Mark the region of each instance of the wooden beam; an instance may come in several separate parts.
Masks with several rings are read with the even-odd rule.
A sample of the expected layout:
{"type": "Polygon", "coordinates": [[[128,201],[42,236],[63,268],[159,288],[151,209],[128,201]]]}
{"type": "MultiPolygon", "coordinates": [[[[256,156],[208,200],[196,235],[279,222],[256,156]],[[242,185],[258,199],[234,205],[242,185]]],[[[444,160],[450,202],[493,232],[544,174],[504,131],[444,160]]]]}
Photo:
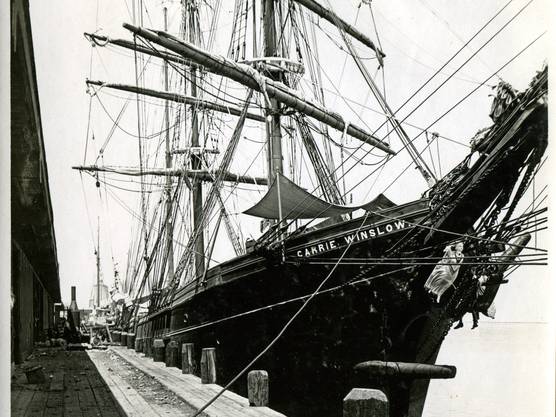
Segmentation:
{"type": "Polygon", "coordinates": [[[382,59],[386,56],[367,36],[341,18],[331,10],[324,7],[314,0],[293,0],[295,1],[332,24],[340,30],[344,31],[362,43],[376,52],[380,62],[382,63],[382,59]]]}
{"type": "Polygon", "coordinates": [[[113,39],[106,36],[99,35],[88,33],[84,33],[84,37],[98,46],[104,46],[107,44],[112,44],[127,49],[132,50],[183,65],[188,65],[191,63],[178,55],[143,46],[127,40],[119,39],[113,39]]]}
{"type": "Polygon", "coordinates": [[[267,179],[262,177],[254,177],[236,174],[225,171],[213,170],[215,171],[199,170],[171,169],[145,169],[141,170],[93,166],[75,166],[71,168],[79,171],[98,172],[107,172],[130,176],[146,176],[150,175],[157,176],[174,176],[178,177],[183,176],[190,178],[195,178],[202,181],[212,182],[216,178],[220,176],[222,181],[230,182],[234,182],[265,186],[268,184],[267,179]]]}
{"type": "Polygon", "coordinates": [[[369,375],[374,376],[400,377],[414,379],[450,379],[455,377],[456,373],[456,366],[416,363],[398,362],[374,360],[357,364],[354,370],[367,372],[369,375]]]}
{"type": "Polygon", "coordinates": [[[178,39],[164,32],[156,32],[125,23],[123,27],[135,34],[160,45],[197,63],[213,73],[224,76],[277,100],[287,106],[299,112],[307,115],[335,129],[343,132],[345,130],[347,134],[355,138],[390,154],[396,154],[389,145],[356,125],[347,122],[339,115],[317,104],[303,99],[293,90],[281,83],[264,76],[249,66],[239,64],[224,57],[212,54],[184,41],[178,39]]]}
{"type": "MultiPolygon", "coordinates": [[[[206,109],[237,116],[241,114],[242,110],[236,106],[218,104],[210,101],[204,100],[198,98],[170,92],[137,87],[132,85],[118,84],[92,80],[86,80],[86,85],[95,85],[104,88],[109,88],[162,99],[179,103],[182,103],[195,106],[199,109],[206,109]]],[[[262,122],[266,119],[261,115],[251,113],[247,113],[246,118],[262,122]]]]}

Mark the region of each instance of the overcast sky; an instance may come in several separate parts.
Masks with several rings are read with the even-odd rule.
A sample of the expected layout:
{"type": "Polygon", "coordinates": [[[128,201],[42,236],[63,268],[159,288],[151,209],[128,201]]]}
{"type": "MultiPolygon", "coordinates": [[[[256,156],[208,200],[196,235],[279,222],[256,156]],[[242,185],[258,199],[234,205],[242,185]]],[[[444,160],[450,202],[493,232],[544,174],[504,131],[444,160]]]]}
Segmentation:
{"type": "MultiPolygon", "coordinates": [[[[88,119],[89,97],[85,91],[85,78],[133,84],[133,60],[129,55],[122,57],[121,51],[96,47],[93,52],[82,34],[87,31],[132,39],[121,26],[122,21],[132,21],[125,1],[94,1],[80,2],[66,1],[31,2],[31,12],[43,125],[55,222],[63,300],[68,301],[70,285],[79,285],[78,300],[80,305],[86,305],[95,275],[93,238],[96,233],[98,216],[101,222],[101,248],[103,272],[107,282],[112,282],[112,254],[120,270],[124,272],[134,219],[113,200],[100,200],[92,179],[84,174],[83,187],[79,174],[70,168],[83,162],[88,119]],[[88,212],[83,195],[87,196],[88,212]]],[[[386,91],[391,106],[395,108],[473,35],[507,1],[468,2],[419,0],[404,2],[372,2],[379,36],[386,55],[386,91]]],[[[491,74],[547,28],[546,2],[535,0],[451,80],[408,120],[418,126],[426,126],[447,108],[491,74]]],[[[545,293],[538,277],[544,275],[542,268],[536,268],[534,285],[528,272],[515,273],[511,285],[503,287],[498,302],[507,306],[498,312],[508,320],[545,320],[545,293]],[[531,297],[511,297],[530,292],[531,297]]],[[[466,143],[478,129],[489,125],[488,115],[492,91],[486,86],[429,130],[466,143]]],[[[543,38],[499,74],[518,88],[524,88],[546,58],[547,39],[543,38]]],[[[448,74],[467,58],[527,3],[515,0],[444,72],[448,74]]],[[[117,129],[105,155],[114,164],[123,165],[136,163],[136,143],[117,129]]],[[[347,62],[340,88],[355,101],[362,102],[375,109],[379,108],[368,96],[356,68],[347,62]]],[[[401,202],[418,195],[424,189],[422,181],[410,172],[385,194],[394,201],[401,202]]],[[[113,123],[93,101],[91,127],[97,142],[103,142],[113,123]]],[[[440,141],[444,171],[465,156],[467,148],[440,141]]],[[[342,70],[332,51],[319,50],[327,76],[335,81],[342,70]]],[[[333,3],[346,21],[355,22],[358,1],[333,3]]],[[[356,25],[375,39],[368,9],[362,6],[356,25]]],[[[149,25],[161,21],[162,11],[161,2],[147,2],[149,25]]],[[[342,101],[331,95],[328,104],[347,117],[355,117],[342,101]]],[[[94,162],[99,145],[90,141],[88,163],[94,162]]],[[[376,119],[377,115],[368,111],[360,113],[364,120],[376,119]]],[[[388,183],[391,178],[383,174],[375,190],[388,183]]],[[[421,97],[447,77],[442,74],[421,97]]],[[[127,201],[138,198],[120,191],[119,196],[127,201]]],[[[135,120],[130,118],[124,126],[133,131],[135,120]]],[[[357,203],[365,196],[356,192],[352,199],[357,203]]],[[[180,18],[175,12],[170,14],[171,24],[180,18]]],[[[152,121],[153,131],[160,128],[160,121],[152,121]]],[[[116,116],[119,107],[113,105],[111,118],[116,116]]],[[[245,202],[239,211],[248,207],[254,200],[245,202]]],[[[171,10],[179,3],[167,2],[171,10]]],[[[331,26],[321,25],[333,35],[331,26]]],[[[374,71],[374,64],[370,60],[367,66],[374,71]]],[[[224,11],[222,20],[231,19],[224,11]]],[[[497,84],[494,77],[488,84],[497,84]]],[[[226,24],[220,30],[226,33],[226,24]]],[[[243,215],[238,221],[247,221],[243,215]]]]}

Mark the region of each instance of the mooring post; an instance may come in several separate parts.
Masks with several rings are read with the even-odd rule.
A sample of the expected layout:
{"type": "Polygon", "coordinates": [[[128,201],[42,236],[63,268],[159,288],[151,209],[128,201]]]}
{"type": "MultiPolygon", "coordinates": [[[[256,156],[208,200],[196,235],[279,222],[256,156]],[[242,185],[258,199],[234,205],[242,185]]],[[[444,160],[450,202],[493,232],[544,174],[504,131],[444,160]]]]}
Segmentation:
{"type": "Polygon", "coordinates": [[[194,374],[196,371],[196,365],[194,357],[194,343],[183,343],[182,346],[182,374],[194,374]]]}
{"type": "Polygon", "coordinates": [[[154,339],[153,337],[149,337],[147,340],[148,347],[149,357],[153,357],[153,343],[154,339]]]}
{"type": "Polygon", "coordinates": [[[200,365],[201,365],[201,384],[212,384],[216,383],[216,359],[215,348],[203,348],[202,353],[200,365]]]}
{"type": "Polygon", "coordinates": [[[127,348],[130,349],[134,349],[135,345],[135,334],[133,333],[128,333],[127,336],[127,348]]]}
{"type": "Polygon", "coordinates": [[[147,337],[143,339],[143,352],[145,355],[145,357],[151,357],[152,355],[150,343],[151,339],[148,337],[147,337]]]}
{"type": "Polygon", "coordinates": [[[136,337],[135,340],[135,350],[138,354],[139,353],[143,351],[143,339],[138,337],[136,337]]]}
{"type": "Polygon", "coordinates": [[[343,417],[388,417],[389,413],[389,403],[385,394],[381,390],[358,388],[353,388],[344,399],[343,404],[343,417]]]}
{"type": "Polygon", "coordinates": [[[127,332],[122,332],[121,334],[120,341],[120,345],[126,347],[127,345],[127,332]]]}
{"type": "Polygon", "coordinates": [[[176,341],[171,340],[166,346],[166,352],[165,363],[167,367],[178,367],[179,362],[178,361],[178,349],[179,347],[177,341],[176,341]]]}
{"type": "Polygon", "coordinates": [[[269,384],[268,373],[263,370],[254,370],[249,372],[247,377],[248,393],[248,398],[250,406],[263,407],[268,406],[269,398],[269,384]]]}
{"type": "Polygon", "coordinates": [[[165,345],[163,340],[161,339],[154,339],[153,346],[153,360],[156,362],[165,362],[165,345]]]}

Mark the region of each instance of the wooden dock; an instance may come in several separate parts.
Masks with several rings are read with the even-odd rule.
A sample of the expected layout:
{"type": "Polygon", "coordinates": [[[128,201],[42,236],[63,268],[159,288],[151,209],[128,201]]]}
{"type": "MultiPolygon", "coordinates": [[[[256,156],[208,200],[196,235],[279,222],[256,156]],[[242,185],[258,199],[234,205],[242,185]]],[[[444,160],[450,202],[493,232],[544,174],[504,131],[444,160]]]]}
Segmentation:
{"type": "MultiPolygon", "coordinates": [[[[37,349],[24,363],[13,370],[11,389],[11,416],[16,417],[191,417],[223,388],[215,383],[203,383],[202,379],[191,374],[183,374],[180,368],[165,365],[172,362],[156,362],[150,357],[123,346],[112,346],[106,350],[68,351],[58,348],[37,349]]],[[[202,413],[202,417],[285,417],[284,415],[265,406],[268,402],[268,374],[261,370],[254,370],[244,377],[248,385],[249,399],[228,391],[223,394],[202,413]]],[[[355,388],[344,399],[343,417],[385,417],[389,415],[389,405],[387,397],[378,390],[355,388]]]]}
{"type": "MultiPolygon", "coordinates": [[[[215,395],[222,387],[216,384],[202,384],[200,378],[189,374],[183,374],[179,368],[167,367],[163,362],[154,362],[152,358],[145,357],[144,355],[122,346],[111,346],[108,351],[116,354],[138,370],[148,375],[161,384],[168,390],[195,409],[199,409],[215,395]]],[[[204,411],[204,415],[210,417],[285,417],[284,415],[266,407],[250,407],[248,399],[229,391],[227,391],[204,411]]],[[[99,368],[93,351],[91,358],[112,391],[113,395],[124,410],[140,414],[144,417],[151,414],[150,405],[137,400],[135,393],[131,389],[123,388],[122,381],[114,380],[106,369],[99,368]]]]}
{"type": "Polygon", "coordinates": [[[45,378],[44,382],[29,383],[21,369],[17,370],[12,378],[11,389],[11,417],[59,417],[63,416],[74,417],[126,417],[114,402],[111,394],[85,352],[81,351],[66,351],[58,349],[42,349],[35,351],[31,357],[25,362],[25,366],[41,366],[45,378]]]}

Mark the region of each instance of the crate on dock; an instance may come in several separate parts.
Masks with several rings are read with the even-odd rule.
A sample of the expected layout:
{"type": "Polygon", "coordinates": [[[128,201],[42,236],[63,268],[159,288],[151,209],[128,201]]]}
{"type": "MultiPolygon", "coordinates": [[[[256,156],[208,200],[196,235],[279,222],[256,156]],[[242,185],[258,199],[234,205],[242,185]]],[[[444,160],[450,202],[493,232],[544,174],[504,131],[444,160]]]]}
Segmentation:
{"type": "Polygon", "coordinates": [[[32,367],[25,369],[24,370],[28,383],[33,384],[41,384],[45,382],[45,376],[43,371],[43,367],[39,365],[37,365],[32,367]]]}

